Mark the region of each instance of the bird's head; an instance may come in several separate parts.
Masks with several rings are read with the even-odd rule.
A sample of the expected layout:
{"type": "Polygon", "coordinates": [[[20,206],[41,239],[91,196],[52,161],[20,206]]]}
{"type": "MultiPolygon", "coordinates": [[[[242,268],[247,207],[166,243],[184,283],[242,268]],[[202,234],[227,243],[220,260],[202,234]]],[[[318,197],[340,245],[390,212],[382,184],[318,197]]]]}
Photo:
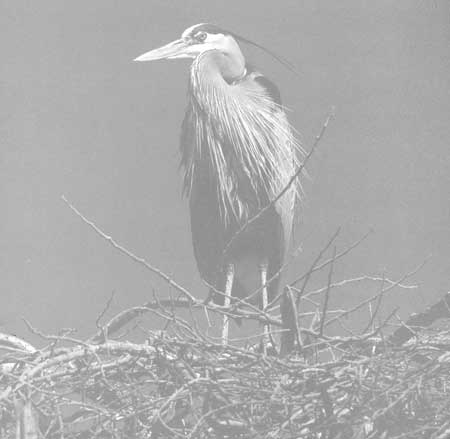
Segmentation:
{"type": "Polygon", "coordinates": [[[216,50],[224,54],[230,54],[241,53],[236,40],[237,36],[215,25],[202,23],[190,27],[183,32],[181,38],[174,41],[163,46],[145,53],[136,58],[135,61],[151,61],[165,59],[190,58],[194,59],[201,54],[207,51],[216,50]]]}
{"type": "Polygon", "coordinates": [[[135,61],[152,61],[166,59],[188,58],[195,59],[204,53],[213,51],[217,54],[216,61],[219,59],[220,69],[225,81],[232,82],[243,77],[246,73],[246,62],[238,43],[243,43],[252,45],[260,49],[268,54],[290,70],[297,74],[296,70],[289,61],[278,55],[272,51],[257,43],[233,32],[228,31],[220,27],[213,24],[202,23],[187,28],[182,34],[180,38],[165,45],[145,53],[136,58],[135,61]]]}

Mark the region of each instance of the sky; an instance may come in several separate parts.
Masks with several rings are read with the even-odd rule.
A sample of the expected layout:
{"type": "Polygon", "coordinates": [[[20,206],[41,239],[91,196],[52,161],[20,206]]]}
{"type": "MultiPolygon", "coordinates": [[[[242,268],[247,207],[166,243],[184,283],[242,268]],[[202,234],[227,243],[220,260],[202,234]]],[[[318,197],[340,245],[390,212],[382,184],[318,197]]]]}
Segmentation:
{"type": "MultiPolygon", "coordinates": [[[[310,178],[304,181],[305,197],[296,226],[295,244],[303,249],[289,267],[287,279],[306,271],[315,256],[339,227],[338,252],[372,229],[370,237],[335,268],[335,281],[365,275],[399,279],[431,256],[426,265],[408,281],[417,289],[395,290],[385,303],[386,312],[397,306],[402,319],[436,301],[450,289],[450,8],[448,1],[333,1],[176,1],[160,0],[127,2],[104,0],[78,2],[1,0],[0,9],[0,199],[2,210],[0,217],[0,330],[31,338],[22,318],[45,332],[54,333],[65,327],[77,328],[81,335],[95,331],[95,320],[113,293],[114,299],[107,316],[157,296],[168,297],[169,286],[113,248],[69,209],[62,199],[63,195],[107,234],[172,277],[200,298],[207,293],[198,275],[192,251],[187,201],[182,199],[178,144],[180,127],[185,110],[189,63],[185,60],[134,64],[134,57],[179,37],[184,29],[199,22],[213,22],[264,45],[290,61],[298,71],[297,76],[256,48],[242,47],[246,57],[278,85],[292,125],[297,129],[304,148],[309,151],[331,107],[335,114],[308,166],[310,178]]],[[[333,291],[333,301],[337,307],[348,307],[374,293],[380,285],[371,283],[333,291]]],[[[324,279],[316,278],[311,284],[320,286],[324,279]]]]}

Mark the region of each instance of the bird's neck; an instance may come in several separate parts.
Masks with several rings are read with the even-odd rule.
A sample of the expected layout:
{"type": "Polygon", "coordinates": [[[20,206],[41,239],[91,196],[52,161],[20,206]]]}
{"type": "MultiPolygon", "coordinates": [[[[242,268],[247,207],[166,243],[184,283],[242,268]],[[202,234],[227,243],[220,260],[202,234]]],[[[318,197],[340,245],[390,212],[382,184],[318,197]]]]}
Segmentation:
{"type": "Polygon", "coordinates": [[[221,125],[223,121],[223,112],[233,107],[233,103],[235,96],[239,91],[235,85],[246,76],[245,60],[239,49],[229,54],[221,52],[217,50],[213,50],[205,52],[197,57],[194,61],[191,67],[190,89],[193,100],[194,107],[198,106],[204,114],[207,114],[209,119],[217,124],[221,125]]]}
{"type": "Polygon", "coordinates": [[[207,51],[200,55],[194,62],[192,66],[191,74],[196,81],[200,84],[208,84],[214,86],[222,86],[229,85],[243,78],[246,75],[245,58],[240,50],[237,46],[235,51],[225,53],[217,50],[207,51]]]}
{"type": "Polygon", "coordinates": [[[222,77],[228,84],[232,84],[238,81],[244,77],[246,73],[245,62],[245,58],[240,51],[232,54],[222,54],[217,58],[217,63],[220,73],[222,77]]]}

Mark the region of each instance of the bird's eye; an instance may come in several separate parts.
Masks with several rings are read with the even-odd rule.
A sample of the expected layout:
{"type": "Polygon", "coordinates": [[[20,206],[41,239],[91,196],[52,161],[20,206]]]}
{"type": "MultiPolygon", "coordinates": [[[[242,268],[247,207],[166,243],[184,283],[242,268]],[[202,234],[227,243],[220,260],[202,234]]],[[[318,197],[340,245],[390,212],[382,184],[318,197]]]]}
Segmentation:
{"type": "Polygon", "coordinates": [[[200,32],[196,34],[195,39],[200,42],[204,42],[205,41],[207,37],[207,33],[205,32],[200,32]]]}

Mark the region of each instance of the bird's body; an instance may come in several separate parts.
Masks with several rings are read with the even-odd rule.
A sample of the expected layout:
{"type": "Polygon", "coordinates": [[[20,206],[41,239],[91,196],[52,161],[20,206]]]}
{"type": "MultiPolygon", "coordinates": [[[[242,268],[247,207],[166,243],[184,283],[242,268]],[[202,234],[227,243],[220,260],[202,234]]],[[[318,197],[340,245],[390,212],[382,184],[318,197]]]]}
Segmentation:
{"type": "MultiPolygon", "coordinates": [[[[280,271],[290,242],[297,189],[294,184],[276,201],[277,196],[288,184],[297,167],[296,143],[280,101],[279,92],[274,84],[247,64],[234,35],[228,34],[215,26],[202,24],[187,29],[177,44],[186,44],[189,50],[169,57],[191,56],[194,60],[191,65],[188,96],[189,100],[181,132],[181,163],[184,170],[184,191],[189,198],[194,253],[201,276],[214,290],[226,293],[214,295],[216,302],[223,303],[229,295],[261,304],[254,292],[264,287],[260,279],[268,280],[265,302],[277,292],[280,271]],[[256,220],[251,220],[269,205],[256,220]],[[192,46],[200,46],[195,52],[192,46]]],[[[153,50],[149,58],[156,59],[153,50]]]]}
{"type": "MultiPolygon", "coordinates": [[[[181,135],[182,164],[185,170],[184,186],[190,202],[191,223],[194,251],[201,276],[210,284],[220,291],[224,291],[224,271],[228,262],[234,265],[235,277],[232,296],[243,298],[255,292],[260,286],[258,275],[259,265],[265,261],[268,265],[268,279],[272,278],[280,269],[290,240],[294,210],[295,192],[294,186],[257,220],[244,229],[225,252],[228,245],[241,228],[264,207],[280,193],[294,172],[295,160],[292,137],[284,112],[273,99],[267,86],[268,80],[258,73],[244,67],[246,72],[238,84],[225,81],[219,70],[212,74],[213,68],[220,69],[214,53],[207,52],[192,63],[191,71],[189,101],[181,135]],[[204,86],[213,90],[205,93],[204,86]]],[[[269,296],[273,296],[277,288],[277,279],[269,284],[269,296]]]]}

